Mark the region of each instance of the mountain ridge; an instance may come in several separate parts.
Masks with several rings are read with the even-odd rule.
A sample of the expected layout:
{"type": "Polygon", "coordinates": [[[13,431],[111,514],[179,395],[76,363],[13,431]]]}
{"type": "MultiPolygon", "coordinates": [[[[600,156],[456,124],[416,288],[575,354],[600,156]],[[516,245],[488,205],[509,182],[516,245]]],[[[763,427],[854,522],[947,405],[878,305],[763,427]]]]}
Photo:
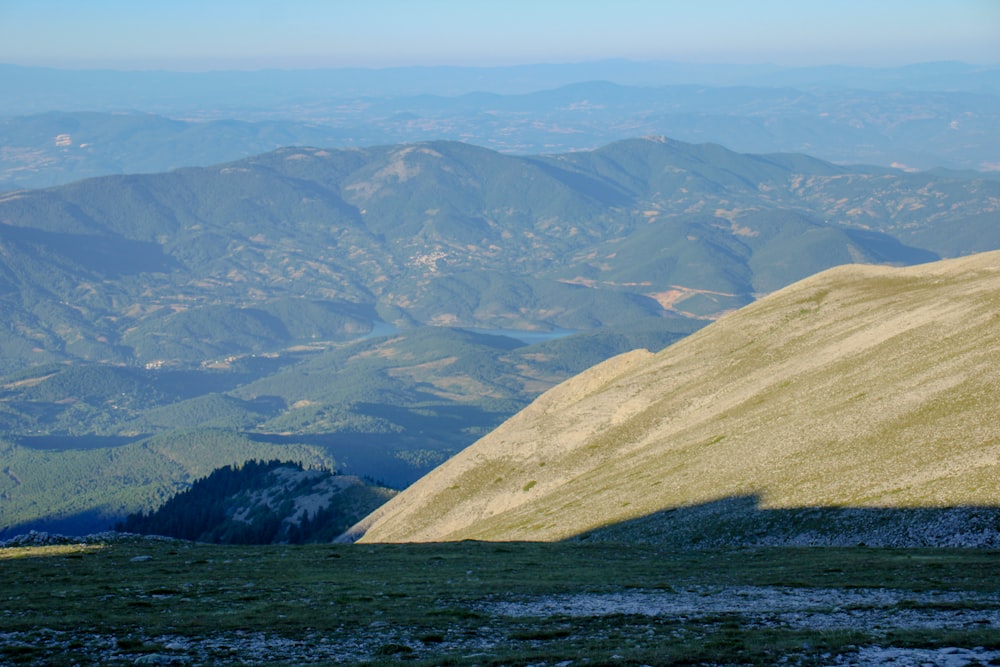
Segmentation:
{"type": "Polygon", "coordinates": [[[111,475],[115,457],[136,457],[141,469],[121,480],[151,479],[150,489],[121,489],[101,513],[147,509],[150,498],[170,491],[206,466],[236,463],[249,451],[269,457],[293,442],[352,471],[402,486],[469,443],[560,379],[639,343],[660,346],[803,276],[836,264],[859,261],[904,264],[1000,246],[997,217],[1000,183],[837,166],[798,155],[746,155],[720,147],[650,137],[620,142],[594,152],[520,157],[449,141],[343,150],[291,147],[229,163],[158,174],[100,177],[50,189],[0,194],[0,418],[6,447],[1,464],[21,479],[50,480],[42,505],[33,505],[41,489],[0,478],[0,492],[10,494],[3,521],[16,526],[72,506],[79,514],[108,489],[65,503],[83,469],[111,475]],[[224,443],[224,449],[161,477],[144,448],[184,451],[199,440],[224,443]],[[513,352],[514,338],[526,331],[560,337],[536,348],[513,352]],[[502,340],[464,335],[458,329],[485,330],[508,336],[502,340]]]}
{"type": "Polygon", "coordinates": [[[994,485],[999,444],[989,405],[999,389],[995,370],[1000,350],[1000,253],[995,252],[904,268],[843,266],[812,276],[725,317],[660,352],[636,351],[611,359],[543,394],[537,401],[399,495],[354,530],[365,541],[565,539],[668,510],[738,496],[759,496],[759,509],[880,507],[925,508],[998,504],[994,485]]]}
{"type": "Polygon", "coordinates": [[[289,145],[362,146],[444,139],[460,140],[513,154],[590,150],[629,136],[665,134],[694,143],[713,141],[743,152],[806,152],[843,164],[875,164],[912,169],[995,169],[997,144],[990,130],[997,122],[997,69],[957,64],[932,64],[884,70],[841,68],[763,71],[759,68],[717,68],[658,63],[593,63],[581,66],[513,69],[413,68],[391,71],[361,71],[168,73],[63,71],[0,65],[6,97],[0,101],[0,130],[0,190],[54,185],[104,173],[144,173],[227,161],[289,145]],[[486,71],[495,90],[482,92],[486,71]]]}
{"type": "Polygon", "coordinates": [[[247,462],[242,467],[230,466],[217,469],[207,476],[194,481],[189,488],[178,493],[152,512],[131,514],[116,526],[116,531],[223,544],[252,544],[328,542],[352,523],[378,506],[395,492],[354,476],[338,475],[328,470],[308,469],[296,464],[273,460],[247,462]]]}
{"type": "MultiPolygon", "coordinates": [[[[199,363],[217,352],[195,346],[188,353],[163,322],[199,316],[199,309],[225,306],[236,317],[280,299],[313,299],[355,311],[329,333],[335,338],[351,337],[379,318],[395,323],[518,329],[579,329],[621,324],[642,317],[676,314],[710,317],[750,302],[755,296],[837,263],[864,261],[908,263],[1000,247],[1000,238],[991,222],[1000,201],[1000,183],[848,169],[800,156],[753,156],[715,146],[649,139],[618,142],[592,152],[518,158],[451,141],[345,150],[289,148],[231,163],[153,175],[100,177],[60,187],[0,194],[0,243],[5,249],[3,270],[14,348],[44,339],[43,354],[144,363],[155,361],[199,363]],[[676,308],[661,295],[680,286],[700,296],[676,308]],[[497,278],[498,289],[484,302],[476,284],[487,274],[497,278]],[[144,321],[166,334],[153,336],[144,321]],[[358,322],[359,305],[370,310],[358,322]]],[[[213,333],[224,344],[232,329],[213,333]]]]}

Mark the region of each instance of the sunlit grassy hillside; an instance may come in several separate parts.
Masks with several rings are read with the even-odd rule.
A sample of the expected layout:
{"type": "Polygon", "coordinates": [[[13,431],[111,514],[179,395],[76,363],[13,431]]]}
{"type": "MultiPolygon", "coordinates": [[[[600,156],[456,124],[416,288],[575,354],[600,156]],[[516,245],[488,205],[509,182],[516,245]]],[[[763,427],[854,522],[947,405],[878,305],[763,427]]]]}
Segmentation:
{"type": "Polygon", "coordinates": [[[561,539],[654,514],[670,522],[671,510],[739,498],[753,499],[761,513],[801,508],[930,508],[1000,505],[1000,412],[1000,252],[904,268],[847,265],[808,278],[744,308],[656,354],[640,350],[616,357],[548,391],[522,412],[396,497],[359,527],[365,541],[561,539]]]}

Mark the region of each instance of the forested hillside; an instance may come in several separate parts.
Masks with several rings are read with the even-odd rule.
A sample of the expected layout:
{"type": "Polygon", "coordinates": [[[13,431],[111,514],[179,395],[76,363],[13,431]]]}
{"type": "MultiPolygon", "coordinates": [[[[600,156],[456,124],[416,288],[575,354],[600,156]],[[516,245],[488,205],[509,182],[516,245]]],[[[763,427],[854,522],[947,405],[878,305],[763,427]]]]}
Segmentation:
{"type": "Polygon", "coordinates": [[[339,476],[322,469],[305,469],[301,466],[275,460],[267,462],[250,461],[240,466],[225,466],[192,483],[190,488],[172,497],[154,511],[129,515],[115,527],[121,531],[166,536],[195,541],[228,544],[250,544],[330,542],[354,523],[386,501],[395,492],[349,476],[339,476]]]}
{"type": "Polygon", "coordinates": [[[690,145],[666,139],[619,142],[594,152],[515,158],[463,144],[443,142],[353,150],[286,149],[231,164],[155,175],[99,178],[52,189],[11,193],[0,198],[0,242],[5,252],[1,282],[7,326],[0,340],[8,370],[49,360],[88,359],[119,363],[201,365],[234,355],[277,350],[300,343],[346,340],[369,332],[375,322],[515,329],[589,329],[667,315],[714,316],[818,270],[849,261],[908,263],[997,247],[994,215],[1000,183],[841,167],[802,156],[737,154],[715,145],[690,145]]]}
{"type": "Polygon", "coordinates": [[[1000,246],[999,182],[837,165],[794,154],[748,155],[713,145],[651,138],[623,141],[589,152],[517,157],[453,141],[344,150],[288,148],[222,165],[156,174],[106,177],[0,196],[0,412],[4,446],[2,527],[10,529],[141,511],[212,468],[257,458],[283,458],[283,447],[304,447],[292,458],[321,457],[334,469],[402,487],[486,433],[554,384],[615,354],[640,347],[656,351],[756,298],[827,267],[850,262],[908,264],[1000,246]],[[148,452],[190,448],[200,454],[165,471],[148,452]],[[114,460],[134,460],[131,473],[116,479],[114,460]],[[217,441],[222,432],[228,445],[210,449],[196,443],[217,441]]]}

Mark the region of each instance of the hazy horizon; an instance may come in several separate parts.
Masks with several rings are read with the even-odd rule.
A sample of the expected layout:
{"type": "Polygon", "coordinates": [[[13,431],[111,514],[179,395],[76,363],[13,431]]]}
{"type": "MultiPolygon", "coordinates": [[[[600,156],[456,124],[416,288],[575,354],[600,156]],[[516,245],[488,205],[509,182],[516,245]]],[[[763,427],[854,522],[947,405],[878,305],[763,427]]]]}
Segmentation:
{"type": "Polygon", "coordinates": [[[279,5],[262,0],[202,2],[141,3],[101,0],[84,4],[63,0],[1,0],[0,5],[0,63],[74,69],[158,70],[179,71],[409,67],[418,66],[497,66],[582,63],[609,60],[698,64],[769,64],[782,67],[832,65],[887,67],[926,62],[955,61],[987,65],[1000,64],[1000,4],[989,0],[859,1],[820,3],[773,0],[751,3],[725,0],[701,3],[624,0],[620,3],[516,0],[502,4],[431,0],[418,3],[389,0],[362,3],[294,0],[279,5]]]}

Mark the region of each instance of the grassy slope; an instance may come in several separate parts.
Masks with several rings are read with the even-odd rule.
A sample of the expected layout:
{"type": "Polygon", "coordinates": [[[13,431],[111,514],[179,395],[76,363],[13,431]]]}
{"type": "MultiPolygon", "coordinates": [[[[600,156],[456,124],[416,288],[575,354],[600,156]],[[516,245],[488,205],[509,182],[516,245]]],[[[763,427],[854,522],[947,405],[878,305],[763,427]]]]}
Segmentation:
{"type": "Polygon", "coordinates": [[[1000,444],[995,416],[1000,360],[1000,253],[985,254],[903,269],[857,266],[837,268],[795,284],[721,320],[655,355],[641,350],[617,357],[547,392],[524,411],[413,486],[371,517],[365,541],[481,539],[559,539],[668,509],[740,496],[756,497],[763,509],[806,507],[928,507],[995,504],[1000,444]]]}

